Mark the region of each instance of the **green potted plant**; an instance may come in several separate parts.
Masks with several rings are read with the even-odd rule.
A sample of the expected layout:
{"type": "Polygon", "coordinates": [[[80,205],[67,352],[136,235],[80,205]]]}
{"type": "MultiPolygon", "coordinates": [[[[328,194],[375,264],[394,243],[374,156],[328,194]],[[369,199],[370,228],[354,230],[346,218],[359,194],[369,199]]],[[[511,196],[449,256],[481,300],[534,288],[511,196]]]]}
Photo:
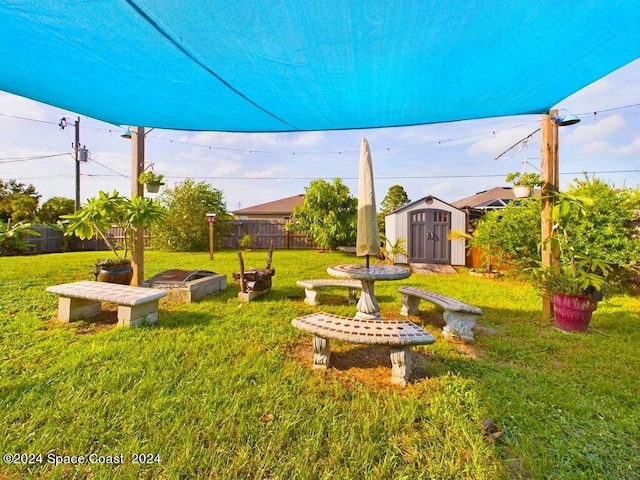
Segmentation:
{"type": "Polygon", "coordinates": [[[539,174],[532,172],[511,172],[505,177],[505,182],[513,184],[514,195],[518,198],[530,197],[534,188],[542,186],[542,181],[539,174]]]}
{"type": "Polygon", "coordinates": [[[556,268],[542,267],[533,270],[533,279],[535,284],[541,291],[543,295],[551,295],[554,308],[554,315],[556,326],[563,331],[586,331],[590,324],[592,313],[597,307],[597,302],[601,300],[605,292],[611,288],[608,281],[608,276],[612,269],[611,264],[577,251],[575,237],[569,233],[568,225],[573,214],[586,215],[585,207],[593,203],[592,199],[564,194],[558,194],[558,200],[552,210],[553,230],[555,234],[550,238],[551,246],[559,252],[559,264],[556,268]]]}
{"type": "Polygon", "coordinates": [[[406,239],[402,238],[397,238],[393,244],[390,240],[383,236],[381,236],[383,243],[379,257],[383,260],[386,260],[387,263],[394,264],[399,256],[407,256],[408,253],[405,247],[406,243],[406,239]]]}
{"type": "Polygon", "coordinates": [[[65,235],[74,235],[82,239],[92,238],[99,235],[114,254],[115,258],[98,260],[94,266],[94,273],[99,280],[106,281],[113,281],[110,277],[116,277],[115,283],[130,284],[133,272],[128,256],[133,242],[133,228],[143,228],[152,226],[161,222],[165,215],[164,209],[156,202],[149,198],[135,196],[131,199],[120,195],[118,190],[109,193],[100,191],[97,197],[90,198],[82,208],[73,214],[61,216],[68,222],[65,235]],[[119,244],[107,233],[112,226],[120,227],[123,235],[123,244],[119,244]]]}
{"type": "Polygon", "coordinates": [[[251,235],[247,233],[245,233],[238,241],[239,246],[244,249],[248,251],[252,246],[254,242],[258,236],[257,234],[251,235]]]}
{"type": "Polygon", "coordinates": [[[160,186],[164,185],[163,178],[164,180],[164,174],[157,174],[150,170],[141,173],[138,178],[138,183],[146,185],[147,191],[151,193],[157,193],[160,186]]]}

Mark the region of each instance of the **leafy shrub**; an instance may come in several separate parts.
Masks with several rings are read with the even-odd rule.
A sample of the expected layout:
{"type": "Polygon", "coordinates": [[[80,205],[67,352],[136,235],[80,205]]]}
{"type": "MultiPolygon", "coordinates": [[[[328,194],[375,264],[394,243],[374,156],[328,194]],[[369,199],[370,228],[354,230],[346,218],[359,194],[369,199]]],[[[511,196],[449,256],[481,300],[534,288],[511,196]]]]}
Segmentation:
{"type": "Polygon", "coordinates": [[[356,236],[357,199],[351,196],[348,188],[339,178],[335,178],[331,184],[323,180],[313,180],[307,188],[303,203],[292,212],[291,221],[287,226],[287,230],[306,234],[322,247],[332,249],[340,245],[355,245],[356,236]]]}
{"type": "Polygon", "coordinates": [[[204,182],[196,182],[191,178],[175,185],[174,189],[166,189],[158,199],[168,212],[163,222],[155,227],[153,231],[153,246],[171,251],[206,251],[208,247],[208,224],[206,220],[206,213],[216,213],[216,221],[213,225],[214,235],[214,241],[219,244],[222,238],[229,230],[230,226],[228,220],[232,217],[227,213],[222,191],[214,188],[209,184],[204,182]]]}
{"type": "Polygon", "coordinates": [[[30,227],[32,224],[26,221],[21,221],[11,225],[10,221],[8,223],[0,222],[0,255],[14,255],[19,254],[27,250],[31,247],[31,244],[20,237],[23,235],[33,235],[37,236],[41,235],[30,227]]]}

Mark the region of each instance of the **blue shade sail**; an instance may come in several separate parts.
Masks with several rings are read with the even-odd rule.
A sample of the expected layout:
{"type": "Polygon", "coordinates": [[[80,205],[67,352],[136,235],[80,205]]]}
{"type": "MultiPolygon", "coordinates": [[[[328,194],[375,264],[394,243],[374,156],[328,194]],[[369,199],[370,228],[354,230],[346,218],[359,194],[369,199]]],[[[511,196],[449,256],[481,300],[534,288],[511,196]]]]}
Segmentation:
{"type": "Polygon", "coordinates": [[[12,0],[0,2],[0,89],[114,124],[189,130],[269,132],[365,128],[423,124],[506,115],[545,113],[552,105],[640,56],[640,9],[637,0],[560,2],[556,0],[495,2],[414,0],[410,1],[314,0],[297,1],[199,0],[92,0],[88,1],[12,0]]]}

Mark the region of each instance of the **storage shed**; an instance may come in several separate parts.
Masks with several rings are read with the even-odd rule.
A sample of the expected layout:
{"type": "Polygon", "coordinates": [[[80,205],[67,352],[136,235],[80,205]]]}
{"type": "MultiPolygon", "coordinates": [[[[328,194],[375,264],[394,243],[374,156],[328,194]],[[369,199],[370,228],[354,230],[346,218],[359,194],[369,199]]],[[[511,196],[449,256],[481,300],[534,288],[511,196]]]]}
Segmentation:
{"type": "Polygon", "coordinates": [[[402,207],[390,213],[385,216],[385,235],[391,245],[402,239],[406,240],[405,247],[409,255],[400,255],[395,258],[395,263],[421,263],[436,264],[465,265],[465,240],[450,241],[447,237],[449,231],[454,230],[466,231],[466,216],[465,212],[451,205],[432,196],[428,196],[402,207]]]}

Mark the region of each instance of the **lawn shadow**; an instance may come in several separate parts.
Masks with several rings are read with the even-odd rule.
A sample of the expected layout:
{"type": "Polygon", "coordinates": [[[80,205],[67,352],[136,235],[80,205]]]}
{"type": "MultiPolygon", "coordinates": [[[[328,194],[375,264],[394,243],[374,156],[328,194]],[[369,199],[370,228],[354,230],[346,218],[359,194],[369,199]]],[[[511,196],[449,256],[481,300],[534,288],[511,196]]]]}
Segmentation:
{"type": "MultiPolygon", "coordinates": [[[[399,388],[390,384],[391,372],[390,347],[382,345],[356,345],[339,342],[331,342],[330,369],[314,371],[328,377],[348,384],[355,380],[374,390],[384,390],[399,388]]],[[[412,382],[431,377],[431,371],[430,364],[432,355],[423,349],[414,348],[412,352],[412,382]]],[[[293,357],[301,366],[311,369],[313,360],[313,348],[310,341],[293,345],[293,357]]]]}

